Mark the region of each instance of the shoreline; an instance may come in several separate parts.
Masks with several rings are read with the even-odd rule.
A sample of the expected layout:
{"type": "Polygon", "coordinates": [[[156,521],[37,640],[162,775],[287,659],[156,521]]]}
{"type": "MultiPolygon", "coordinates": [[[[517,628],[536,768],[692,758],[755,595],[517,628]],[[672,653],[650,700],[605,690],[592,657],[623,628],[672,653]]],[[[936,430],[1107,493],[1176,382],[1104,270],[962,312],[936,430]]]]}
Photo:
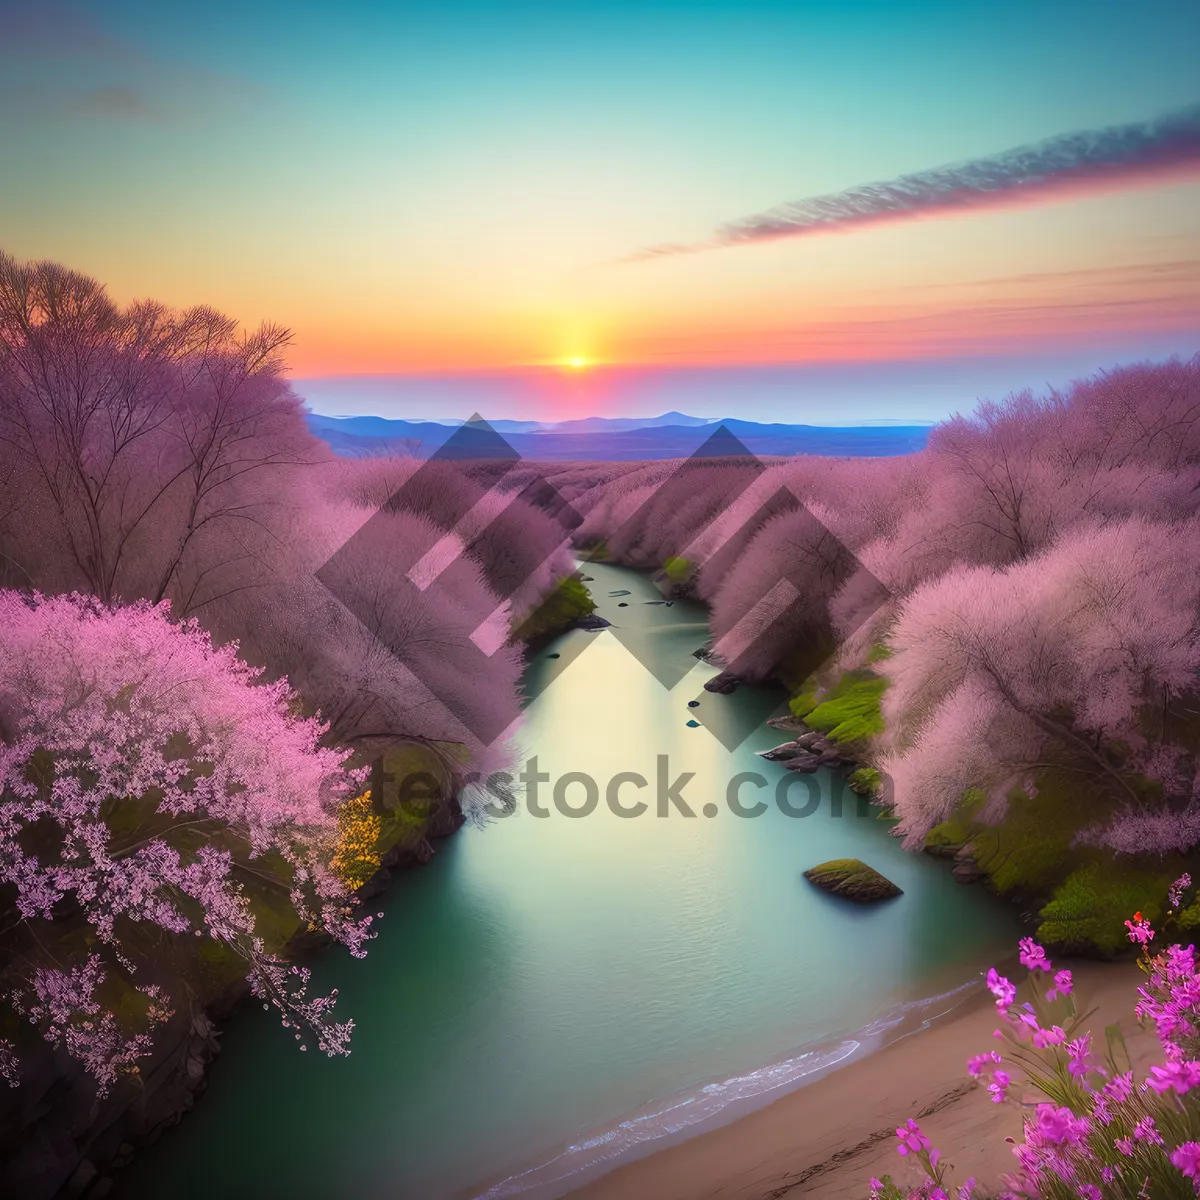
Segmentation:
{"type": "MultiPolygon", "coordinates": [[[[897,999],[885,1012],[853,1030],[845,1030],[799,1045],[781,1058],[729,1075],[711,1078],[657,1099],[579,1137],[521,1169],[457,1194],[460,1200],[559,1200],[610,1172],[736,1122],[779,1101],[799,1089],[814,1086],[829,1075],[926,1030],[984,996],[984,972],[980,973],[934,994],[897,999]]],[[[1001,968],[1017,968],[1016,955],[1001,968]]]]}
{"type": "MultiPolygon", "coordinates": [[[[765,1200],[802,1195],[820,1200],[862,1200],[870,1176],[888,1173],[903,1183],[912,1169],[895,1152],[894,1126],[913,1116],[949,1162],[957,1164],[956,1183],[975,1173],[982,1187],[995,1187],[1015,1163],[1005,1137],[1021,1138],[1022,1113],[1015,1104],[996,1105],[965,1071],[968,1056],[993,1048],[996,1014],[990,995],[980,987],[950,1009],[865,1054],[832,1066],[763,1106],[714,1127],[697,1129],[688,1137],[627,1159],[557,1195],[580,1200],[765,1200]]],[[[1086,1025],[1096,1033],[1118,1021],[1127,1040],[1133,1064],[1140,1071],[1157,1056],[1157,1040],[1137,1024],[1133,1011],[1141,973],[1135,962],[1063,961],[1075,972],[1076,989],[1084,1009],[1098,1008],[1086,1025]]],[[[479,1196],[538,1195],[533,1191],[504,1193],[492,1190],[479,1196]]]]}

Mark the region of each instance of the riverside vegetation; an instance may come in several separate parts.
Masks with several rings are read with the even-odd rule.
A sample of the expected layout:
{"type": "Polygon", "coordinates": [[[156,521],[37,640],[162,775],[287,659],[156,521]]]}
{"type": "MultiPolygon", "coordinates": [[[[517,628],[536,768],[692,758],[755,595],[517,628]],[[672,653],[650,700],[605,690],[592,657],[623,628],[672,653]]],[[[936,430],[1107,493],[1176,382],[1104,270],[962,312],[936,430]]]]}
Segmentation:
{"type": "MultiPolygon", "coordinates": [[[[792,712],[855,764],[850,784],[872,796],[907,847],[956,857],[956,877],[985,880],[1034,918],[1037,938],[1059,951],[1106,956],[1121,952],[1122,918],[1139,907],[1154,921],[1171,880],[1191,868],[1200,834],[1200,620],[1200,578],[1192,568],[1200,549],[1200,359],[1123,367],[1040,397],[1025,392],[938,425],[923,452],[889,460],[746,459],[566,466],[550,478],[585,518],[575,537],[613,561],[659,572],[665,589],[683,588],[710,607],[716,649],[747,680],[777,679],[793,692],[792,712]]],[[[1200,928],[1200,904],[1178,915],[1183,930],[1200,928]]]]}

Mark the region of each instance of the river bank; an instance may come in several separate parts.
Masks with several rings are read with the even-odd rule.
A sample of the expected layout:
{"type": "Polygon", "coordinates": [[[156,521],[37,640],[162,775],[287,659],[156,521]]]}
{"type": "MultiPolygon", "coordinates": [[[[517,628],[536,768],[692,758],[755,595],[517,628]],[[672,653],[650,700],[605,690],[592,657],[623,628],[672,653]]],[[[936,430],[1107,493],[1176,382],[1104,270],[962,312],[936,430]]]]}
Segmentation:
{"type": "MultiPolygon", "coordinates": [[[[959,1183],[973,1172],[982,1186],[995,1186],[1014,1161],[1006,1137],[1020,1138],[1022,1115],[1017,1106],[992,1104],[988,1093],[966,1074],[967,1057],[993,1047],[996,1015],[990,994],[980,991],[930,1026],[843,1067],[734,1122],[623,1165],[569,1194],[571,1200],[771,1200],[792,1195],[810,1200],[863,1200],[869,1178],[890,1172],[898,1182],[907,1179],[904,1161],[896,1156],[894,1126],[915,1117],[947,1161],[956,1165],[959,1183]]],[[[1084,1006],[1098,1008],[1088,1026],[1099,1034],[1107,1024],[1120,1023],[1135,1068],[1142,1072],[1159,1047],[1152,1033],[1141,1029],[1132,1015],[1141,974],[1135,963],[1072,962],[1077,994],[1084,1006]]]]}
{"type": "MultiPolygon", "coordinates": [[[[104,1099],[97,1098],[95,1084],[76,1061],[47,1046],[42,1049],[19,1090],[0,1092],[0,1194],[30,1200],[104,1200],[140,1148],[150,1147],[187,1115],[207,1089],[210,1068],[221,1051],[220,1028],[250,1002],[249,984],[240,977],[194,999],[186,1011],[176,1010],[161,1030],[134,1083],[123,1081],[104,1099]]],[[[465,820],[451,784],[411,837],[393,846],[357,894],[363,899],[378,897],[390,889],[394,874],[427,864],[435,853],[435,844],[459,830],[465,820]]],[[[328,947],[328,939],[296,936],[292,955],[302,960],[328,947]]]]}

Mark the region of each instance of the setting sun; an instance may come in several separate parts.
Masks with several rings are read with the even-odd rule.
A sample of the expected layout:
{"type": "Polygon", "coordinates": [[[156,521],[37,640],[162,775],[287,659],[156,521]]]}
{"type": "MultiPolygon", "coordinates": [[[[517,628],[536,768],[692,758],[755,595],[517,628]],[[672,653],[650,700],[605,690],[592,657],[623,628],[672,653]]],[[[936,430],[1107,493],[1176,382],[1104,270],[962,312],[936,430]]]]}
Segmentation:
{"type": "Polygon", "coordinates": [[[573,370],[583,370],[592,365],[591,360],[583,356],[571,356],[562,360],[562,365],[567,368],[573,370]]]}

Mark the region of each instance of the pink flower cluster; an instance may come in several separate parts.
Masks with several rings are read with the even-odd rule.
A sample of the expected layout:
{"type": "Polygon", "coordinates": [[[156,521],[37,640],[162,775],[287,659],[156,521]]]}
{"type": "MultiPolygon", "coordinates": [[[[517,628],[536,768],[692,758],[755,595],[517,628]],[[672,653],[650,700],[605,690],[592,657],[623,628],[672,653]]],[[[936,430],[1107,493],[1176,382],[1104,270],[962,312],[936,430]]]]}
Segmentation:
{"type": "MultiPolygon", "coordinates": [[[[94,994],[106,975],[100,957],[93,953],[83,965],[65,971],[41,968],[34,970],[31,992],[15,991],[10,998],[14,1009],[43,1030],[44,1038],[54,1046],[62,1046],[97,1079],[99,1096],[105,1095],[120,1073],[136,1072],[136,1061],[151,1050],[151,1037],[145,1032],[129,1036],[122,1031],[114,1015],[102,1009],[94,994]]],[[[159,988],[149,986],[138,990],[149,999],[148,1024],[152,1026],[166,1020],[172,1013],[162,1006],[163,997],[159,988]]],[[[15,1083],[15,1061],[6,1075],[10,1083],[15,1083]]]]}
{"type": "MultiPolygon", "coordinates": [[[[1024,1122],[1023,1140],[1012,1147],[1018,1169],[1005,1178],[1001,1200],[1127,1197],[1200,1197],[1200,979],[1193,947],[1175,945],[1142,963],[1149,976],[1135,1011],[1140,1020],[1153,1022],[1166,1060],[1151,1067],[1146,1079],[1137,1081],[1131,1069],[1120,1069],[1111,1035],[1105,1056],[1094,1052],[1091,1032],[1080,1028],[1086,1016],[1077,1009],[1070,971],[1054,972],[1043,948],[1031,939],[1021,939],[1019,960],[1027,969],[1030,1000],[1018,1002],[1018,986],[992,968],[985,979],[1002,1019],[995,1035],[1011,1047],[1011,1055],[992,1050],[969,1058],[968,1074],[986,1082],[994,1103],[1005,1102],[1013,1081],[1006,1059],[1021,1064],[1025,1085],[1044,1096],[1024,1122]]],[[[888,1176],[870,1181],[873,1200],[914,1200],[929,1197],[948,1200],[952,1193],[940,1153],[912,1119],[896,1129],[898,1155],[921,1166],[924,1178],[902,1186],[888,1176]]],[[[959,1194],[970,1195],[973,1177],[959,1194]]],[[[1140,915],[1129,925],[1140,929],[1140,915]]]]}
{"type": "Polygon", "coordinates": [[[1140,1019],[1152,1022],[1168,1060],[1200,1057],[1200,976],[1197,972],[1194,947],[1174,945],[1149,960],[1149,975],[1146,983],[1138,989],[1140,999],[1134,1011],[1140,1019]]]}
{"type": "MultiPolygon", "coordinates": [[[[10,732],[0,744],[0,884],[14,888],[16,908],[26,923],[50,922],[69,898],[106,957],[92,951],[82,965],[64,968],[33,964],[32,972],[0,980],[0,992],[56,1046],[64,1046],[106,1087],[150,1048],[149,1030],[168,1006],[151,986],[137,988],[151,1000],[146,1032],[125,1035],[94,996],[114,959],[129,976],[140,966],[120,931],[135,923],[223,942],[244,958],[253,989],[281,1009],[286,1025],[311,1030],[321,1050],[344,1054],[351,1025],[332,1021],[333,998],[309,999],[302,978],[266,951],[241,880],[267,852],[286,865],[292,905],[301,921],[327,932],[361,957],[373,919],[355,917],[353,899],[327,865],[340,803],[360,787],[360,773],[347,770],[346,754],[321,747],[324,725],[295,715],[297,698],[285,680],[269,684],[237,657],[236,646],[217,647],[194,622],[171,623],[166,606],[109,607],[80,595],[47,598],[0,590],[0,655],[6,667],[0,689],[0,722],[10,732]]],[[[0,1046],[0,1075],[14,1081],[13,1048],[0,1046]]]]}

